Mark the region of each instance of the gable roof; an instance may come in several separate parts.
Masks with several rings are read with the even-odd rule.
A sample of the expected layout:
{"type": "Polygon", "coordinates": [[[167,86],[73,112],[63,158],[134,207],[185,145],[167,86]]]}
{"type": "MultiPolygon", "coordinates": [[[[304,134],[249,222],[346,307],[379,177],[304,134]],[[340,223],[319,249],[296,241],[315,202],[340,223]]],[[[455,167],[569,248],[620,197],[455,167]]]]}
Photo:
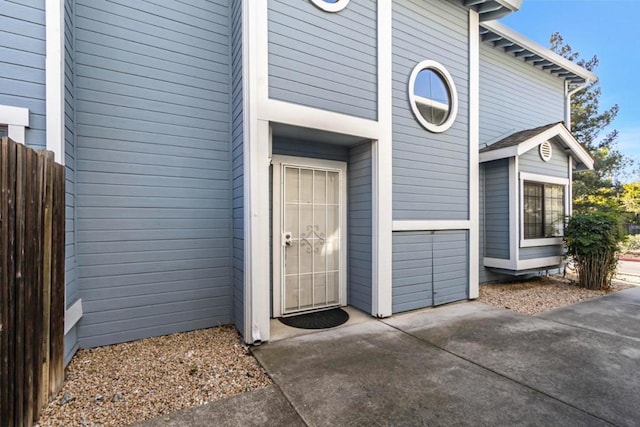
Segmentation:
{"type": "Polygon", "coordinates": [[[480,34],[483,41],[491,43],[496,48],[500,48],[506,53],[514,57],[519,58],[536,67],[574,84],[580,84],[597,80],[597,76],[593,73],[522,35],[510,28],[496,21],[481,22],[480,34]]]}
{"type": "Polygon", "coordinates": [[[480,163],[500,159],[518,156],[526,152],[545,141],[552,140],[565,148],[565,151],[576,160],[576,167],[579,169],[593,169],[594,160],[590,155],[573,136],[570,131],[566,128],[563,122],[549,124],[535,128],[521,131],[512,134],[492,144],[480,149],[480,163]]]}

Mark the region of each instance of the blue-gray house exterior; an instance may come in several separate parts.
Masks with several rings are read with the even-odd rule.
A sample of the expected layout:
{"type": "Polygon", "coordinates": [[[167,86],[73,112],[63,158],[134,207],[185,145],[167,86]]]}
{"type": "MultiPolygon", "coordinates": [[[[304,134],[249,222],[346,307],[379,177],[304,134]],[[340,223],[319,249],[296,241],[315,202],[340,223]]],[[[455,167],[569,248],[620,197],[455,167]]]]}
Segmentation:
{"type": "MultiPolygon", "coordinates": [[[[521,232],[522,184],[529,181],[565,184],[565,213],[570,213],[570,181],[573,170],[592,167],[592,160],[567,131],[566,106],[572,89],[596,77],[492,20],[519,9],[518,0],[340,0],[336,2],[268,0],[149,0],[144,2],[71,0],[13,0],[0,8],[0,124],[13,138],[34,148],[53,150],[66,169],[66,289],[65,357],[68,362],[77,349],[232,323],[248,344],[269,340],[271,318],[325,306],[350,305],[377,317],[477,297],[479,284],[558,266],[561,245],[557,238],[525,240],[521,232]],[[295,204],[300,221],[302,199],[291,202],[284,176],[292,170],[313,175],[313,210],[318,196],[315,176],[323,176],[325,232],[309,237],[313,244],[336,245],[333,271],[327,263],[321,279],[313,269],[312,301],[319,283],[324,283],[325,305],[303,307],[302,266],[298,258],[297,309],[288,308],[290,265],[283,249],[290,244],[284,212],[295,204]],[[452,81],[448,129],[431,131],[414,115],[410,75],[423,60],[442,68],[452,81]],[[329,202],[329,176],[336,177],[336,202],[329,202]],[[554,156],[543,159],[538,147],[547,141],[554,156]],[[335,207],[336,230],[329,235],[329,211],[335,207]],[[329,277],[336,279],[333,297],[329,277]]],[[[332,255],[324,249],[323,266],[332,255]]]]}

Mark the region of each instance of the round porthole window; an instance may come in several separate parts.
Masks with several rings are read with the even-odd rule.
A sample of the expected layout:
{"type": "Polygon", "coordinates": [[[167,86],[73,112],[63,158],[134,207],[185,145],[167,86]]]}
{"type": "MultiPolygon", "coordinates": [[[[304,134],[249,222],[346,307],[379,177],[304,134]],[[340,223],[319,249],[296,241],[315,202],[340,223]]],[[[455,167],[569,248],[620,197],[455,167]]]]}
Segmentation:
{"type": "Polygon", "coordinates": [[[315,6],[325,11],[330,12],[338,12],[342,10],[346,7],[350,0],[310,0],[315,6]]]}
{"type": "Polygon", "coordinates": [[[450,128],[456,118],[458,106],[457,92],[452,77],[442,65],[434,61],[427,60],[419,63],[412,71],[409,82],[409,100],[414,114],[423,127],[432,132],[443,132],[450,128]]]}

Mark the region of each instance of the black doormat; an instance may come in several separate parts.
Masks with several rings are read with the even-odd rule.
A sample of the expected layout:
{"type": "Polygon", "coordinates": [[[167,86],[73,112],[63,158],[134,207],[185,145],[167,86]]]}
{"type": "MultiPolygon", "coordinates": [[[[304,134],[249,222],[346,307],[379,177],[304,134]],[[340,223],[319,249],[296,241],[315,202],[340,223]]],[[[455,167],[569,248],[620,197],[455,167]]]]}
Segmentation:
{"type": "Polygon", "coordinates": [[[349,318],[349,314],[345,311],[339,308],[336,308],[328,310],[305,314],[289,317],[279,318],[280,322],[288,326],[303,329],[322,329],[335,327],[344,324],[349,318]]]}

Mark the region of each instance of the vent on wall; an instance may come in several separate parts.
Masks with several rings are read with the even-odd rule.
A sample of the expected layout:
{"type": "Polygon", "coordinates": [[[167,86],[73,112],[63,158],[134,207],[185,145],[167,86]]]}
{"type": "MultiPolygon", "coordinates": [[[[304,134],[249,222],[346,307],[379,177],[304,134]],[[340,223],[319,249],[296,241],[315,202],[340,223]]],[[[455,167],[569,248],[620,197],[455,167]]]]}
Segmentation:
{"type": "Polygon", "coordinates": [[[552,156],[552,147],[549,141],[546,141],[539,145],[539,153],[542,160],[546,162],[550,160],[552,156]]]}

